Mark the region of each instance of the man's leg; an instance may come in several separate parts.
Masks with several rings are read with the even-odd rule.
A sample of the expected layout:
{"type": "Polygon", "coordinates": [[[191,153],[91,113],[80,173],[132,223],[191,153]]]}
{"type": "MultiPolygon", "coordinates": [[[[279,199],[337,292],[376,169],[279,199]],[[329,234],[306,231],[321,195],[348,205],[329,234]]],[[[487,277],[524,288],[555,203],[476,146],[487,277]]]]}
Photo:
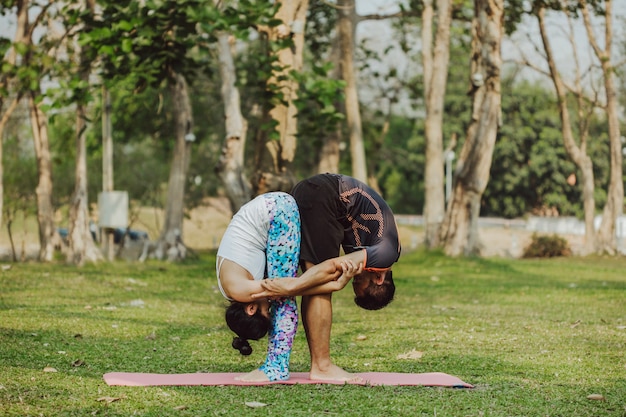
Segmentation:
{"type": "MultiPolygon", "coordinates": [[[[332,323],[332,294],[321,294],[323,295],[305,296],[302,297],[302,317],[311,358],[310,380],[338,380],[345,381],[354,379],[354,376],[341,368],[333,364],[330,357],[330,339],[332,323]]],[[[308,262],[306,262],[307,269],[313,265],[308,262]]]]}

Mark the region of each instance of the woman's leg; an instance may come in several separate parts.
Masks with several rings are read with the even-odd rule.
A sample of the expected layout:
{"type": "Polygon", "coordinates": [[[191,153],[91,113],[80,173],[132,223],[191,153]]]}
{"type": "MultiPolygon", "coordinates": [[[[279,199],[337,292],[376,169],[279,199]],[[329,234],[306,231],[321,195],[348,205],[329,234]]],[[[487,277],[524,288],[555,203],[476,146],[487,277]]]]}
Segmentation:
{"type": "MultiPolygon", "coordinates": [[[[283,193],[270,193],[266,199],[270,215],[270,225],[266,252],[267,262],[267,278],[288,277],[296,277],[298,272],[300,248],[300,217],[296,203],[290,195],[283,193]]],[[[260,368],[270,380],[285,380],[289,378],[289,364],[291,349],[297,328],[298,320],[297,306],[295,297],[288,297],[271,301],[270,306],[271,325],[268,335],[268,349],[266,361],[260,368]]]]}

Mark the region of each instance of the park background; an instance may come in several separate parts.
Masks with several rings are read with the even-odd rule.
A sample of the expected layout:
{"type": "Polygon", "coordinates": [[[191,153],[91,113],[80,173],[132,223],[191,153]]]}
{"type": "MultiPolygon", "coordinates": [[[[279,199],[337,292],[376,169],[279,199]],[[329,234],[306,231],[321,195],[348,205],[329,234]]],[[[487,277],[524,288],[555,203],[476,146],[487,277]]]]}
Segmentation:
{"type": "MultiPolygon", "coordinates": [[[[251,415],[432,416],[623,416],[626,411],[624,275],[626,258],[621,256],[620,215],[623,211],[623,141],[619,133],[624,114],[624,2],[458,1],[385,2],[359,1],[212,2],[197,0],[62,2],[2,1],[0,76],[3,186],[1,247],[15,246],[19,256],[5,255],[0,270],[0,413],[8,415],[111,416],[251,415]],[[254,342],[255,354],[244,358],[229,347],[233,336],[222,320],[225,302],[216,285],[214,249],[237,203],[223,172],[239,173],[250,187],[242,202],[274,180],[282,186],[322,170],[362,176],[381,191],[398,216],[404,254],[394,268],[398,298],[387,308],[371,313],[354,307],[350,290],[333,295],[333,360],[350,371],[447,372],[476,385],[472,390],[401,387],[308,386],[281,387],[108,387],[101,378],[105,372],[247,372],[263,361],[265,340],[254,342]],[[150,242],[167,241],[167,232],[181,229],[188,256],[177,263],[152,258],[144,262],[93,262],[103,251],[88,251],[91,221],[100,222],[98,194],[111,188],[129,193],[128,227],[148,232],[150,242]],[[457,164],[472,160],[472,175],[460,172],[451,179],[475,178],[481,217],[471,219],[479,234],[481,257],[452,256],[428,245],[430,228],[424,221],[428,195],[443,209],[445,198],[466,190],[448,190],[447,163],[457,164]],[[516,259],[535,231],[564,233],[575,255],[586,253],[589,221],[601,231],[604,218],[614,222],[606,241],[586,256],[516,259]],[[228,129],[223,87],[239,92],[240,114],[246,120],[245,151],[231,159],[237,168],[219,166],[220,157],[237,131],[228,129]],[[269,113],[282,105],[280,91],[269,80],[278,73],[282,82],[296,82],[299,88],[297,134],[285,134],[269,113]],[[429,73],[428,35],[446,27],[448,5],[451,9],[450,62],[429,73]],[[472,110],[488,86],[503,123],[487,118],[488,135],[471,138],[472,110]],[[569,91],[555,96],[555,80],[544,59],[537,26],[546,5],[571,7],[545,11],[547,39],[554,42],[554,62],[569,91]],[[303,44],[303,71],[283,76],[272,52],[297,50],[303,44]],[[582,202],[587,165],[573,163],[577,147],[593,161],[593,204],[586,211],[582,202]],[[601,50],[607,41],[605,12],[613,6],[611,47],[597,56],[582,19],[584,6],[601,50]],[[272,4],[307,9],[306,37],[294,19],[274,19],[272,4]],[[426,93],[436,73],[448,85],[429,90],[444,101],[440,112],[426,93]],[[297,143],[295,154],[258,158],[265,150],[297,143]],[[479,46],[495,66],[470,72],[479,46]],[[468,141],[484,149],[473,160],[462,157],[468,141]],[[357,42],[342,42],[343,54],[330,54],[340,39],[346,39],[356,26],[357,42]],[[440,116],[440,144],[425,125],[440,116]],[[54,234],[65,228],[68,242],[55,252],[54,234]],[[562,116],[567,110],[575,120],[567,132],[562,116]],[[346,68],[353,57],[353,70],[337,74],[328,66],[346,68]],[[234,60],[230,72],[221,66],[230,51],[234,60]],[[432,31],[424,30],[431,12],[437,12],[432,31]],[[479,27],[496,36],[487,40],[471,28],[479,27]],[[18,22],[33,24],[31,31],[17,32],[18,22]],[[564,150],[567,135],[579,140],[564,150]],[[447,149],[455,133],[459,144],[447,149]],[[578,233],[583,217],[585,234],[578,233]]],[[[309,356],[303,331],[299,331],[292,356],[292,371],[307,372],[309,356]]],[[[145,242],[130,242],[122,256],[133,260],[145,242]]]]}
{"type": "Polygon", "coordinates": [[[423,226],[423,237],[410,233],[408,247],[443,245],[447,253],[473,253],[518,255],[528,236],[509,237],[509,244],[491,244],[472,238],[473,224],[505,225],[507,230],[569,233],[576,254],[623,252],[623,138],[614,120],[624,117],[619,91],[623,90],[624,12],[621,2],[569,2],[546,9],[542,2],[503,2],[495,40],[502,48],[481,51],[500,67],[494,72],[475,59],[477,50],[490,42],[474,29],[481,24],[482,3],[447,2],[387,3],[365,2],[282,2],[280,7],[191,1],[173,13],[169,2],[130,3],[124,6],[103,2],[83,9],[79,1],[55,5],[24,2],[3,4],[5,62],[3,73],[3,246],[28,252],[40,242],[39,259],[49,259],[54,230],[68,230],[66,241],[75,260],[83,260],[80,235],[102,220],[96,202],[101,191],[123,190],[129,194],[130,212],[125,226],[147,230],[150,239],[167,246],[181,238],[190,249],[216,248],[225,219],[256,193],[277,189],[288,190],[295,181],[318,172],[343,172],[359,178],[381,192],[402,221],[423,226]],[[471,110],[485,96],[500,108],[497,120],[471,110]],[[460,231],[460,239],[440,225],[454,222],[460,231]],[[473,206],[463,221],[463,197],[473,206]],[[584,220],[583,244],[579,244],[580,226],[573,218],[584,220]],[[536,216],[557,218],[537,226],[536,216]],[[449,60],[440,60],[442,46],[446,46],[449,60]],[[24,39],[20,24],[31,30],[24,39]],[[472,137],[478,125],[485,133],[472,137]],[[285,50],[296,51],[285,61],[285,50]],[[230,210],[224,209],[223,198],[227,197],[230,210]],[[279,23],[291,11],[297,14],[279,23]],[[570,112],[571,126],[563,113],[570,112]]]}

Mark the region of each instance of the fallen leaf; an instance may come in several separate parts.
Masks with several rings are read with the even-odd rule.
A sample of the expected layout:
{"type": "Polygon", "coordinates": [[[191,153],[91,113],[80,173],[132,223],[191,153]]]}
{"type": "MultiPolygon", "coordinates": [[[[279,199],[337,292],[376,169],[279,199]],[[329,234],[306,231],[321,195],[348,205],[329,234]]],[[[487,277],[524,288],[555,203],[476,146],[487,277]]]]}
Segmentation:
{"type": "Polygon", "coordinates": [[[592,400],[597,400],[601,401],[605,400],[605,397],[603,395],[599,394],[591,394],[587,396],[587,399],[592,400]]]}
{"type": "Polygon", "coordinates": [[[363,341],[367,339],[367,337],[368,336],[360,334],[362,335],[358,335],[356,338],[357,341],[363,341]]]}
{"type": "Polygon", "coordinates": [[[423,352],[412,349],[411,351],[401,354],[397,355],[397,359],[421,359],[423,356],[423,352]]]}
{"type": "Polygon", "coordinates": [[[179,411],[186,410],[188,407],[185,405],[179,405],[181,406],[177,406],[173,408],[174,410],[179,411]]]}
{"type": "Polygon", "coordinates": [[[252,408],[258,408],[267,406],[267,404],[259,402],[253,401],[249,402],[245,402],[245,405],[252,408]]]}
{"type": "Polygon", "coordinates": [[[109,404],[113,402],[118,401],[126,397],[124,396],[118,397],[104,396],[99,398],[95,400],[99,402],[104,402],[107,404],[109,404]]]}
{"type": "Polygon", "coordinates": [[[56,369],[52,367],[46,366],[43,370],[43,372],[48,372],[53,373],[57,372],[57,369],[56,369]]]}
{"type": "Polygon", "coordinates": [[[574,328],[581,324],[582,321],[580,320],[578,320],[576,321],[569,326],[572,328],[574,328]]]}
{"type": "Polygon", "coordinates": [[[84,365],[85,363],[82,359],[78,359],[74,361],[73,360],[72,365],[74,367],[79,367],[84,365]]]}

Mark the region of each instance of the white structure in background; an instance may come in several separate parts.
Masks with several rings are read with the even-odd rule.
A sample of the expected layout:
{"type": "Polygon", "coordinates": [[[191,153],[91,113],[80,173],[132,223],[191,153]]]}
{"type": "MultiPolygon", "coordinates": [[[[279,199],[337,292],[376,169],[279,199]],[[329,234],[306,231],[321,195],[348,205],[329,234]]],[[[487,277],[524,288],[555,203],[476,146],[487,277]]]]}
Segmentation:
{"type": "Polygon", "coordinates": [[[122,228],[124,229],[128,227],[128,210],[129,204],[128,193],[125,191],[110,191],[108,192],[101,192],[98,196],[98,207],[99,215],[98,224],[100,228],[109,229],[122,228]]]}

